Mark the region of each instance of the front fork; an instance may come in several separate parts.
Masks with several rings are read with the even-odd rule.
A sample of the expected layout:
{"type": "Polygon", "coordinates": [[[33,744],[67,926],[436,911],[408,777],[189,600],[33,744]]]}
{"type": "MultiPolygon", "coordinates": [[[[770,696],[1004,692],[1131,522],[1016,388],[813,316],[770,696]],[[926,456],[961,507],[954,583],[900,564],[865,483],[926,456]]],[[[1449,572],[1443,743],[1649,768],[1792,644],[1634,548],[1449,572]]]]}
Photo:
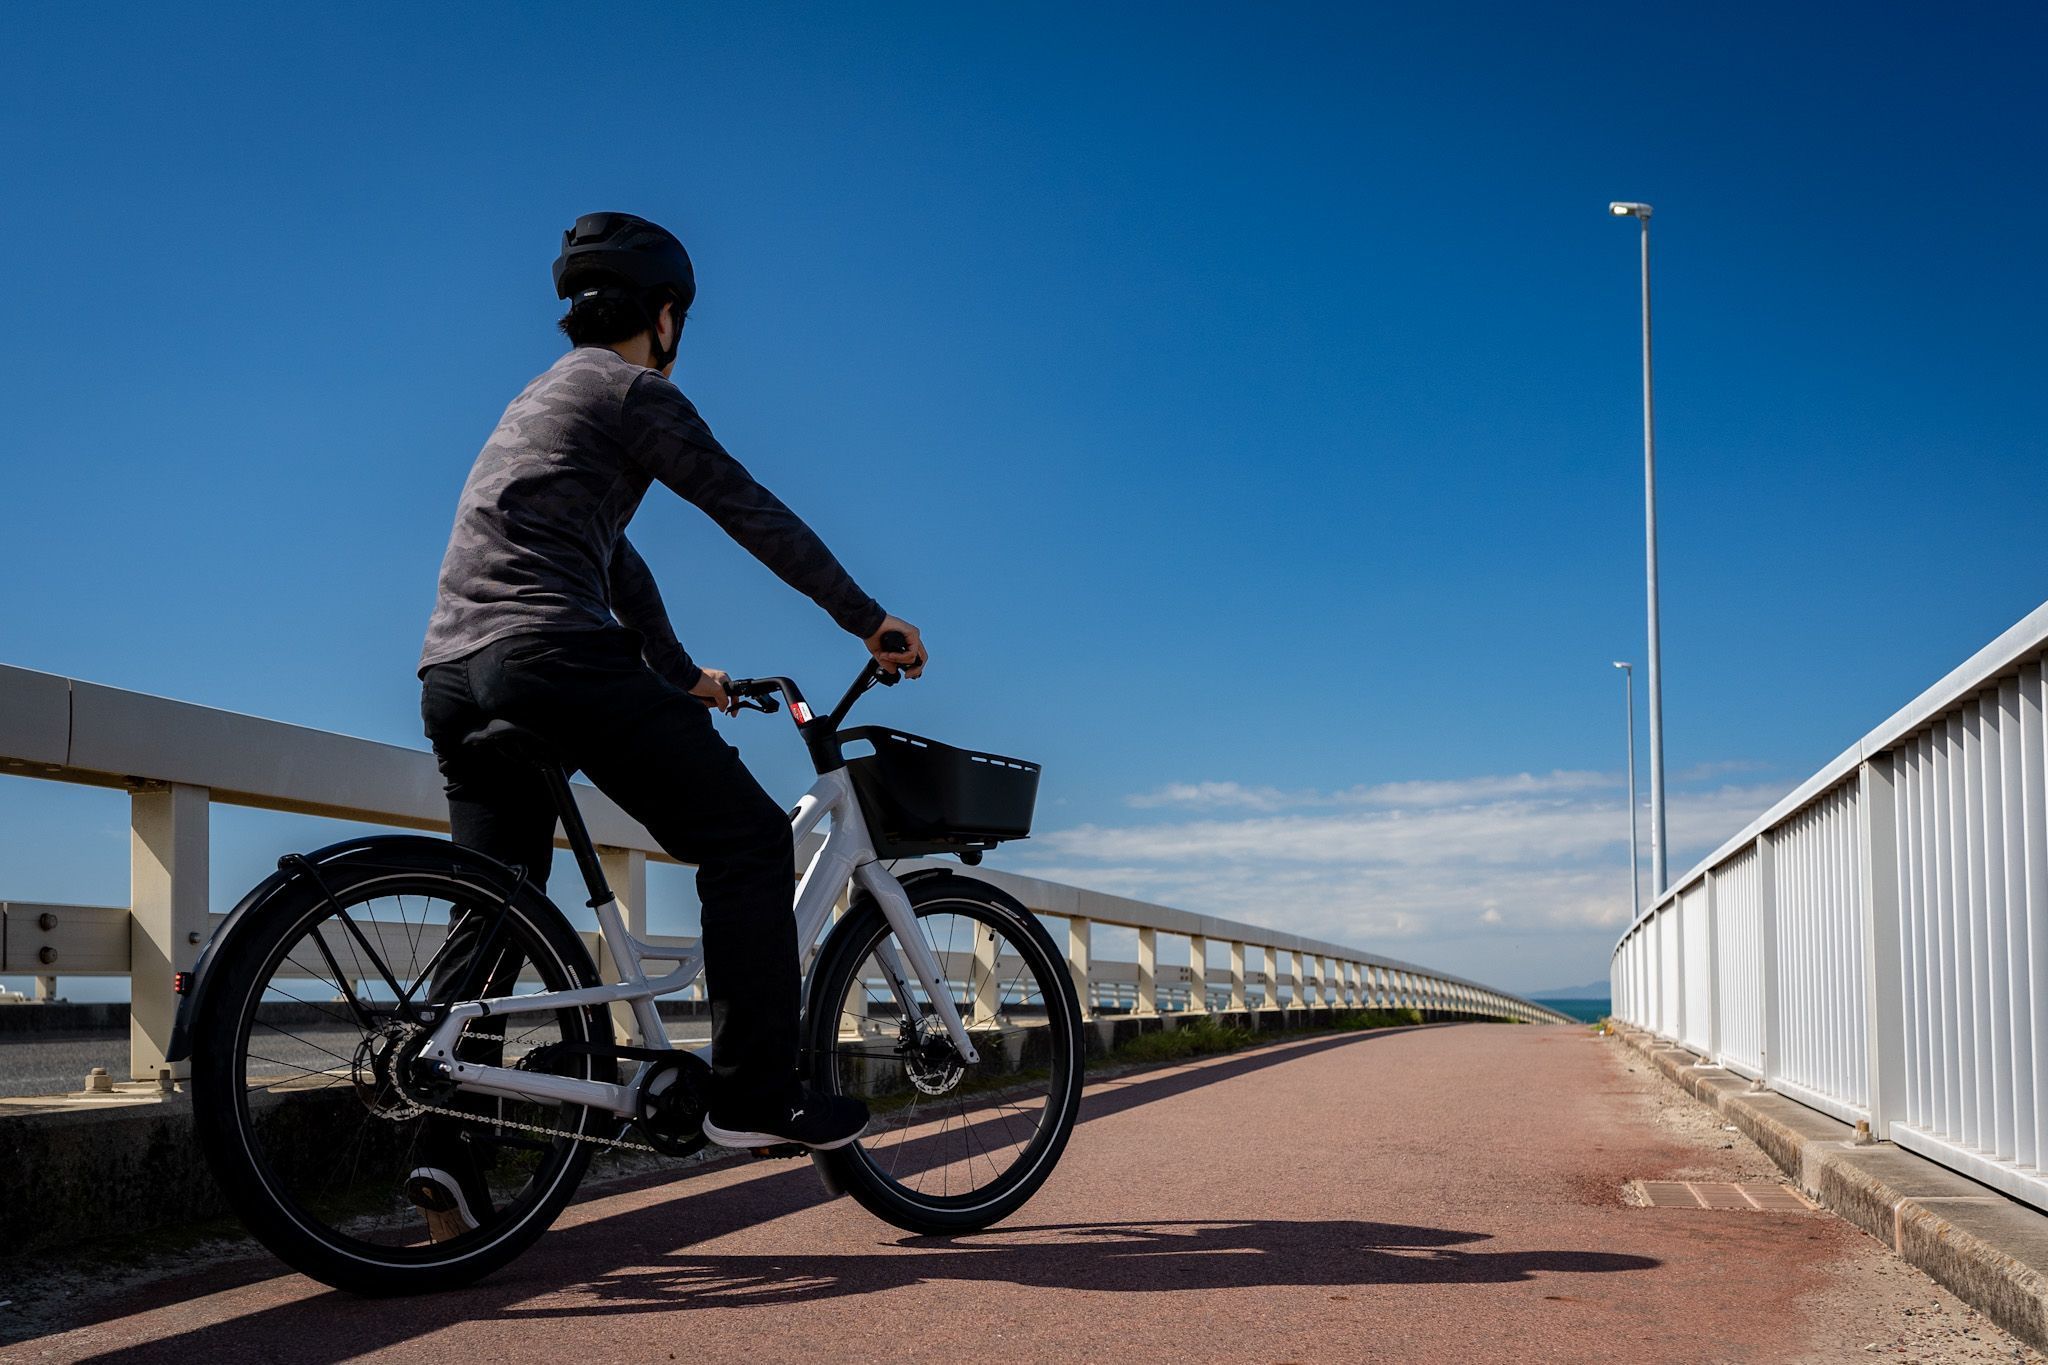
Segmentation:
{"type": "Polygon", "coordinates": [[[875,861],[860,865],[854,873],[857,883],[874,897],[904,951],[900,954],[886,939],[873,951],[905,1020],[915,1020],[918,1016],[911,987],[912,979],[922,985],[959,1056],[970,1066],[980,1060],[944,975],[943,967],[918,927],[915,912],[901,884],[875,861]]]}

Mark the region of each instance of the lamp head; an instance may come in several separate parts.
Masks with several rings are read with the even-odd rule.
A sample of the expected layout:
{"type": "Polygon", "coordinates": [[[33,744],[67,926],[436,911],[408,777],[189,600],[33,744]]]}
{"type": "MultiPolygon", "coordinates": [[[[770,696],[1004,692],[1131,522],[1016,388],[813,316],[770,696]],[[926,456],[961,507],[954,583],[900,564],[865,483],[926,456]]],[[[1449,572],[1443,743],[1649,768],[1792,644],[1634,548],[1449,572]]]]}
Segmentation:
{"type": "Polygon", "coordinates": [[[1621,201],[1610,202],[1609,209],[1610,215],[1618,217],[1631,216],[1646,220],[1652,215],[1652,205],[1645,203],[1621,201]]]}
{"type": "Polygon", "coordinates": [[[1632,670],[1632,664],[1628,662],[1618,661],[1614,661],[1612,665],[1613,667],[1624,670],[1632,670]]]}

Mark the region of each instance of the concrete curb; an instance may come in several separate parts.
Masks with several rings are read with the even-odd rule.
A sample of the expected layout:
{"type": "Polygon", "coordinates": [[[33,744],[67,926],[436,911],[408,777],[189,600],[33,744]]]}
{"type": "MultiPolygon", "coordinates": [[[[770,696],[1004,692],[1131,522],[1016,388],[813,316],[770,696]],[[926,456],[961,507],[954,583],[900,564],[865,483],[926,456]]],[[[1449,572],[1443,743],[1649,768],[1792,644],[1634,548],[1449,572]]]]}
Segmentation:
{"type": "Polygon", "coordinates": [[[1892,1143],[1856,1144],[1852,1128],[1783,1096],[1753,1089],[1749,1081],[1644,1032],[1617,1028],[1616,1035],[1683,1090],[1712,1107],[1758,1144],[1809,1196],[1874,1237],[2010,1333],[2037,1348],[2048,1350],[2048,1216],[1892,1143]]]}

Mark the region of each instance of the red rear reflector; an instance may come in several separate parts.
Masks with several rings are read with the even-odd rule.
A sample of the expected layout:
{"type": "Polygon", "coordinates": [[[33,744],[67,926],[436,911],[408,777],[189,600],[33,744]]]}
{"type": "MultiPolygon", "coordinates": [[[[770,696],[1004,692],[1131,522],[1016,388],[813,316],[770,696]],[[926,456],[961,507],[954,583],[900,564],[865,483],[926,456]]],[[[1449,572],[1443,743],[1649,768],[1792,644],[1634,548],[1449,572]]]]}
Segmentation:
{"type": "Polygon", "coordinates": [[[173,979],[173,987],[174,993],[181,996],[187,994],[193,979],[193,973],[181,971],[174,974],[173,979]]]}

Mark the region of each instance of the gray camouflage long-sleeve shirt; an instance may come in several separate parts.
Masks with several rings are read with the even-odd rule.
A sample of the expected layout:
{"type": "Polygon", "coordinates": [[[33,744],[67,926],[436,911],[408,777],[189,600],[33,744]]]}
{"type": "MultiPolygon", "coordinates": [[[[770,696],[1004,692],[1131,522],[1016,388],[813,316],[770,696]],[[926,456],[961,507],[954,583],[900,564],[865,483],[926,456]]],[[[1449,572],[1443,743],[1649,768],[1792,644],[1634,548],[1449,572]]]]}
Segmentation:
{"type": "Polygon", "coordinates": [[[658,372],[634,365],[606,347],[574,348],[513,400],[477,458],[461,495],[419,666],[421,672],[515,633],[603,628],[616,621],[640,633],[648,664],[681,687],[694,686],[700,672],[676,637],[651,573],[623,533],[645,493],[656,479],[701,509],[762,563],[829,613],[842,628],[865,638],[878,628],[885,613],[856,584],[812,530],[719,445],[689,400],[658,372]]]}

